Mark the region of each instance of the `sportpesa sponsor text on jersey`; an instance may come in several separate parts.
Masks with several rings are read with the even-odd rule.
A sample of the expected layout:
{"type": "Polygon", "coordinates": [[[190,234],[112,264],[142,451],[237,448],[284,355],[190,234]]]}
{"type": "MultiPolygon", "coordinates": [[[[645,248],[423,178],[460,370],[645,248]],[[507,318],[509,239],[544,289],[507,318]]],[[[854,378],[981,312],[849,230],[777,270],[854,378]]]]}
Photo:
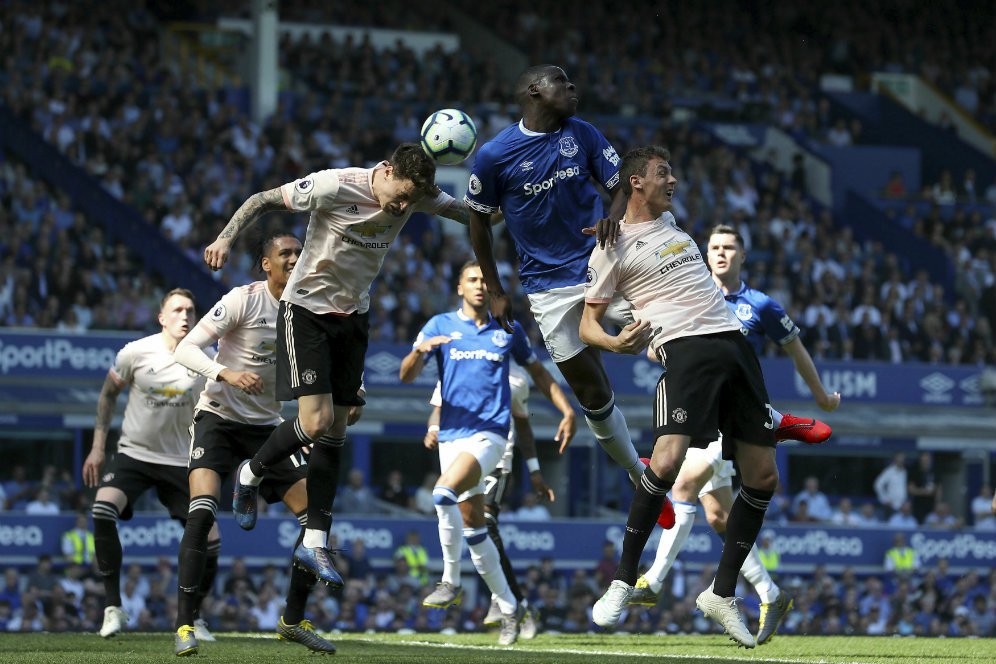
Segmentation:
{"type": "Polygon", "coordinates": [[[594,237],[582,235],[582,229],[594,225],[604,214],[600,194],[592,182],[593,178],[610,190],[618,185],[620,159],[615,150],[594,126],[578,118],[568,118],[557,132],[539,133],[526,129],[521,122],[506,128],[479,150],[470,179],[466,201],[471,208],[484,213],[496,213],[500,209],[515,243],[520,265],[521,282],[526,293],[537,293],[560,287],[583,284],[588,260],[595,242],[594,237]]]}

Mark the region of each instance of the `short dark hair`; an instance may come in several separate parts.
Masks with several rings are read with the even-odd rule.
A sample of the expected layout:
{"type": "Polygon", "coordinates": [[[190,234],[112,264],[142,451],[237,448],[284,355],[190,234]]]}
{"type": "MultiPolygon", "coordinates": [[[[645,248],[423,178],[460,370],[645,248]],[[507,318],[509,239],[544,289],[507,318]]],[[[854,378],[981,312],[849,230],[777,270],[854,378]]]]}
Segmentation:
{"type": "Polygon", "coordinates": [[[169,298],[175,295],[183,296],[191,300],[191,301],[196,307],[196,300],[193,293],[189,290],[184,288],[174,288],[166,293],[163,297],[160,304],[160,310],[165,307],[165,305],[169,298]]]}
{"type": "Polygon", "coordinates": [[[458,273],[458,284],[466,270],[476,267],[480,267],[480,263],[475,260],[471,260],[464,263],[461,267],[458,273]]]}
{"type": "Polygon", "coordinates": [[[427,196],[435,196],[439,190],[435,183],[436,165],[432,158],[416,143],[402,143],[395,150],[391,157],[390,162],[394,170],[395,177],[412,181],[415,186],[416,190],[427,196]]]}
{"type": "Polygon", "coordinates": [[[709,236],[716,234],[728,234],[734,236],[741,249],[745,248],[744,238],[740,232],[730,225],[722,224],[717,224],[712,227],[709,232],[709,236]]]}
{"type": "Polygon", "coordinates": [[[550,69],[560,69],[559,66],[551,64],[542,64],[529,67],[520,74],[516,82],[515,94],[517,99],[521,102],[528,96],[528,90],[529,86],[540,81],[548,74],[550,69]]]}
{"type": "Polygon", "coordinates": [[[658,158],[664,161],[670,161],[670,154],[668,150],[659,145],[649,145],[630,150],[624,157],[620,166],[620,182],[623,192],[628,198],[632,193],[632,187],[629,180],[632,175],[646,175],[647,165],[651,159],[658,158]]]}
{"type": "Polygon", "coordinates": [[[262,259],[268,256],[273,247],[274,242],[278,239],[285,237],[290,237],[300,241],[300,239],[292,232],[282,229],[273,229],[263,233],[256,244],[256,248],[254,255],[256,270],[261,273],[263,272],[262,263],[262,259]]]}

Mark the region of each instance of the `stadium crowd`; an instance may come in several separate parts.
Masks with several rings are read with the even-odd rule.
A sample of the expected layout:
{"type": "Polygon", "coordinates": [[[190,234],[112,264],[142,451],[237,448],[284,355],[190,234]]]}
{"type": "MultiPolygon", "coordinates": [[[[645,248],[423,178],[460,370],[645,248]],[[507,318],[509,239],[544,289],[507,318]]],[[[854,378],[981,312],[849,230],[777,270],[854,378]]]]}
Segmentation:
{"type": "MultiPolygon", "coordinates": [[[[835,575],[818,566],[810,575],[779,574],[778,583],[794,595],[795,607],[782,627],[782,634],[811,634],[961,636],[993,636],[996,605],[996,570],[982,570],[956,575],[942,558],[932,567],[903,572],[884,572],[861,575],[848,567],[835,575]]],[[[321,583],[310,597],[305,616],[320,629],[336,631],[479,631],[489,602],[486,587],[476,589],[477,601],[447,610],[425,609],[420,601],[433,587],[410,569],[404,557],[396,554],[392,567],[375,567],[367,557],[362,540],[351,542],[337,563],[347,581],[343,590],[329,592],[321,583]]],[[[71,562],[61,565],[44,555],[33,568],[7,567],[0,585],[0,631],[97,631],[102,623],[102,585],[95,565],[71,562]]],[[[592,567],[560,571],[549,557],[519,572],[524,594],[539,612],[542,630],[550,632],[586,632],[592,629],[590,608],[611,580],[617,561],[615,547],[606,541],[605,556],[592,567]]],[[[214,631],[273,631],[280,616],[288,579],[280,566],[249,567],[238,557],[220,577],[202,612],[214,631]]],[[[693,597],[711,581],[714,569],[686,570],[677,562],[655,608],[633,607],[624,617],[619,630],[667,635],[715,632],[717,627],[694,610],[693,597]]],[[[174,562],[163,556],[154,567],[129,566],[122,578],[122,603],[129,616],[128,630],[170,632],[176,609],[174,562]]],[[[738,588],[748,620],[756,626],[759,608],[757,598],[738,588]]],[[[470,588],[476,582],[468,575],[464,581],[470,588]]]]}

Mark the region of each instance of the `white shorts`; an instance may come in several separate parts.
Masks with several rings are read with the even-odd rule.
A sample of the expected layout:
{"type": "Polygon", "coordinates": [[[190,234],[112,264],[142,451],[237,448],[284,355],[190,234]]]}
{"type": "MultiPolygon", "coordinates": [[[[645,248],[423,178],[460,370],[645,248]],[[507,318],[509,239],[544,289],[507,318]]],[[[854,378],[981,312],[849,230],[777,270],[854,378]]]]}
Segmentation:
{"type": "Polygon", "coordinates": [[[720,439],[709,444],[706,448],[689,447],[685,456],[686,461],[690,460],[711,466],[713,472],[711,477],[697,495],[701,497],[720,488],[732,486],[732,477],[736,475],[732,460],[722,459],[722,443],[720,439]]]}
{"type": "Polygon", "coordinates": [[[484,478],[491,474],[504,454],[507,441],[503,436],[490,432],[478,432],[469,437],[446,442],[440,442],[438,447],[441,471],[443,474],[460,454],[466,452],[475,457],[481,468],[481,476],[478,485],[466,491],[458,496],[458,502],[462,502],[475,495],[483,493],[484,485],[484,478]]]}
{"type": "MultiPolygon", "coordinates": [[[[556,363],[569,360],[587,347],[581,340],[579,330],[584,307],[585,289],[583,283],[575,286],[560,287],[528,295],[532,313],[542,336],[551,359],[556,363]]],[[[629,302],[617,295],[610,304],[606,313],[605,319],[612,324],[625,325],[633,321],[632,308],[629,302]]]]}
{"type": "Polygon", "coordinates": [[[504,450],[496,466],[495,470],[499,470],[506,474],[511,473],[512,471],[512,466],[514,450],[514,439],[511,434],[508,439],[506,439],[504,450]]]}

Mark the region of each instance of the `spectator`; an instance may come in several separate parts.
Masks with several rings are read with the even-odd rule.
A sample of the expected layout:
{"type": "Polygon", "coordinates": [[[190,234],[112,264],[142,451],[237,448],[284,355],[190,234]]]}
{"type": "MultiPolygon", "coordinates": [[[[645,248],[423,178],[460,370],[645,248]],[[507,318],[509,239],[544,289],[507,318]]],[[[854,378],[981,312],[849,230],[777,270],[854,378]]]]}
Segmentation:
{"type": "Polygon", "coordinates": [[[921,568],[919,558],[915,550],[907,544],[906,538],[903,533],[895,533],[893,540],[893,546],[886,551],[883,565],[886,571],[907,575],[917,571],[921,568]]]}
{"type": "Polygon", "coordinates": [[[420,541],[420,533],[416,530],[411,530],[407,533],[405,544],[397,548],[393,556],[395,560],[401,559],[407,563],[408,573],[411,577],[417,580],[419,586],[427,586],[429,581],[428,570],[428,556],[426,550],[420,541]]]}
{"type": "Polygon", "coordinates": [[[979,494],[971,501],[970,508],[973,515],[973,524],[976,529],[989,531],[996,530],[996,516],[995,518],[992,511],[993,501],[993,491],[989,484],[983,484],[980,488],[979,494]]]}
{"type": "Polygon", "coordinates": [[[902,173],[898,171],[893,171],[891,174],[883,192],[885,197],[890,198],[904,198],[906,195],[906,188],[902,173]]]}
{"type": "Polygon", "coordinates": [[[933,509],[936,501],[940,499],[940,486],[937,484],[932,454],[928,452],[921,452],[917,463],[909,473],[908,490],[912,503],[912,514],[920,524],[933,509]]]}
{"type": "Polygon", "coordinates": [[[428,515],[436,515],[432,494],[432,491],[439,476],[438,473],[430,472],[425,475],[422,483],[415,492],[414,501],[414,507],[418,512],[428,515]]]}
{"type": "Polygon", "coordinates": [[[835,511],[831,520],[835,525],[854,526],[862,525],[863,518],[858,513],[853,510],[851,501],[849,497],[844,497],[840,500],[837,511],[835,511]]]}
{"type": "Polygon", "coordinates": [[[64,533],[61,538],[62,546],[62,553],[67,562],[74,563],[78,565],[90,565],[94,559],[94,534],[88,530],[88,514],[80,513],[76,516],[74,528],[64,533]]]}
{"type": "Polygon", "coordinates": [[[934,528],[953,530],[960,529],[963,525],[962,520],[954,516],[951,512],[949,505],[943,501],[938,501],[935,506],[934,510],[928,514],[924,521],[924,525],[934,528]]]}
{"type": "Polygon", "coordinates": [[[7,622],[7,630],[11,632],[35,632],[48,630],[48,620],[45,616],[43,605],[37,594],[29,589],[21,594],[21,608],[15,611],[12,618],[7,622]]]}
{"type": "Polygon", "coordinates": [[[22,509],[33,496],[36,492],[36,484],[27,479],[27,471],[25,465],[18,464],[13,467],[12,478],[4,483],[4,488],[7,499],[7,509],[22,509]]]}
{"type": "Polygon", "coordinates": [[[831,520],[832,516],[832,509],[826,495],[819,490],[819,480],[813,476],[808,476],[804,482],[804,488],[793,500],[793,512],[798,512],[799,505],[802,501],[806,502],[808,508],[807,513],[814,521],[826,522],[831,520]]]}
{"type": "Polygon", "coordinates": [[[394,469],[388,475],[384,487],[381,492],[381,498],[387,502],[403,508],[409,507],[409,498],[403,484],[402,475],[400,470],[394,469]]]}
{"type": "Polygon", "coordinates": [[[899,510],[891,515],[887,523],[889,527],[893,528],[916,529],[919,523],[913,515],[911,502],[908,500],[901,505],[899,510]]]}
{"type": "Polygon", "coordinates": [[[522,506],[507,517],[511,519],[519,521],[549,521],[551,517],[548,509],[544,505],[540,504],[537,495],[531,491],[527,491],[523,497],[522,506]]]}
{"type": "Polygon", "coordinates": [[[770,530],[765,530],[761,534],[758,546],[758,551],[760,558],[762,564],[769,573],[774,574],[778,572],[780,567],[780,554],[774,546],[775,533],[770,530]]]}
{"type": "Polygon", "coordinates": [[[870,502],[862,505],[859,515],[859,525],[863,527],[874,527],[882,524],[881,520],[878,517],[875,510],[875,506],[870,502]]]}
{"type": "Polygon", "coordinates": [[[358,538],[352,542],[350,552],[345,556],[348,563],[348,578],[363,581],[369,578],[373,571],[372,565],[367,557],[366,552],[365,544],[362,539],[358,538]]]}
{"type": "Polygon", "coordinates": [[[370,514],[379,512],[373,493],[369,487],[365,485],[365,476],[361,470],[354,468],[349,471],[347,485],[339,490],[339,494],[334,504],[335,511],[349,514],[370,514]]]}
{"type": "Polygon", "coordinates": [[[907,499],[908,480],[904,453],[897,453],[890,464],[877,476],[874,482],[874,487],[879,503],[888,510],[887,516],[898,510],[907,499]]]}
{"type": "Polygon", "coordinates": [[[52,588],[59,582],[53,571],[51,556],[44,554],[39,557],[36,568],[28,575],[26,586],[27,590],[34,592],[39,599],[45,599],[50,595],[52,588]]]}
{"type": "Polygon", "coordinates": [[[598,561],[595,568],[595,582],[599,588],[604,588],[608,586],[614,577],[616,568],[618,564],[618,558],[615,545],[607,539],[603,544],[602,556],[598,561]]]}
{"type": "Polygon", "coordinates": [[[248,568],[243,558],[240,557],[233,560],[231,572],[223,585],[223,592],[226,596],[235,594],[235,587],[240,582],[245,582],[247,590],[255,595],[256,591],[256,585],[249,573],[248,568]]]}
{"type": "Polygon", "coordinates": [[[14,610],[20,607],[20,602],[21,594],[26,587],[26,583],[22,583],[22,579],[18,573],[17,569],[13,567],[5,568],[3,585],[0,589],[0,602],[6,601],[14,610]]]}

